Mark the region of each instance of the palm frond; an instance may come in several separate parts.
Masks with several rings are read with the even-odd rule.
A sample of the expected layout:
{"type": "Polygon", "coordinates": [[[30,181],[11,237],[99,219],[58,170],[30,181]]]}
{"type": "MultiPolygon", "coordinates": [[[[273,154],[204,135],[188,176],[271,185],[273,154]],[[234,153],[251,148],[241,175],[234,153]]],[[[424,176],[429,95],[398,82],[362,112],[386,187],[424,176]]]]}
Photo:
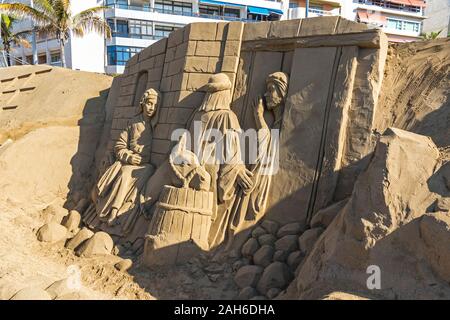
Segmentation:
{"type": "Polygon", "coordinates": [[[52,1],[46,0],[34,0],[34,8],[46,14],[47,16],[52,17],[54,16],[54,9],[52,5],[52,1]]]}
{"type": "Polygon", "coordinates": [[[77,14],[73,17],[74,24],[76,24],[80,21],[86,19],[98,16],[98,14],[102,12],[103,10],[108,9],[108,7],[102,6],[97,6],[99,7],[94,7],[84,10],[77,14]]]}
{"type": "Polygon", "coordinates": [[[30,48],[31,46],[30,42],[25,38],[23,37],[15,37],[14,36],[13,41],[16,45],[23,46],[25,48],[30,48]]]}
{"type": "MultiPolygon", "coordinates": [[[[77,15],[74,19],[73,30],[79,30],[74,34],[81,35],[87,32],[95,32],[100,34],[104,34],[107,38],[111,38],[111,30],[107,22],[102,18],[91,13],[86,12],[83,17],[77,15]],[[82,32],[79,31],[81,28],[82,32]]],[[[85,10],[88,11],[90,10],[85,10]]]]}
{"type": "Polygon", "coordinates": [[[40,27],[35,30],[40,36],[49,38],[50,37],[56,37],[56,34],[58,30],[53,24],[48,24],[50,25],[42,26],[40,27]]]}
{"type": "Polygon", "coordinates": [[[44,13],[36,9],[24,4],[19,3],[15,3],[11,4],[7,4],[0,4],[0,12],[5,12],[6,14],[14,16],[20,19],[26,18],[30,18],[35,24],[42,25],[47,24],[53,20],[48,16],[44,13]]]}

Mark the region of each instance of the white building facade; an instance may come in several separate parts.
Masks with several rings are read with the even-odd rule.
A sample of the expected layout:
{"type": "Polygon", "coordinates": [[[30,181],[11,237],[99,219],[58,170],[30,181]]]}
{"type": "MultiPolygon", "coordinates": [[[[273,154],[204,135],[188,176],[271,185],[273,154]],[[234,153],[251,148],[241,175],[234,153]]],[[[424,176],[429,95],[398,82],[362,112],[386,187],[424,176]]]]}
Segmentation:
{"type": "MultiPolygon", "coordinates": [[[[238,21],[253,22],[271,20],[280,20],[286,12],[289,4],[288,0],[230,0],[224,1],[206,0],[72,0],[72,12],[75,14],[87,8],[103,5],[109,7],[104,12],[104,17],[112,29],[112,38],[106,39],[102,36],[94,33],[90,33],[81,38],[71,36],[68,44],[65,48],[67,67],[77,70],[115,74],[122,74],[127,60],[136,53],[162,38],[167,37],[169,33],[192,22],[231,21],[238,21]]],[[[38,64],[45,63],[57,66],[61,66],[61,58],[58,40],[37,37],[38,64]]],[[[15,64],[31,64],[33,60],[31,48],[16,47],[13,51],[15,64]]],[[[23,23],[23,29],[30,27],[29,23],[23,23]]],[[[26,0],[21,2],[30,2],[26,0]]]]}
{"type": "MultiPolygon", "coordinates": [[[[307,10],[305,0],[155,0],[72,0],[72,12],[75,14],[89,7],[102,6],[108,7],[103,14],[112,31],[112,38],[106,40],[102,35],[91,33],[81,38],[72,36],[65,50],[67,67],[77,70],[114,74],[122,73],[128,59],[136,53],[162,38],[167,37],[169,33],[192,22],[224,21],[235,21],[254,22],[270,20],[279,20],[323,16],[341,16],[350,20],[366,23],[375,28],[380,28],[386,33],[391,41],[400,42],[417,40],[421,34],[426,4],[425,0],[310,0],[307,10]]],[[[57,66],[62,64],[59,45],[56,39],[37,39],[38,62],[57,66]]],[[[16,47],[13,51],[15,64],[32,63],[32,50],[28,48],[16,47]]]]}

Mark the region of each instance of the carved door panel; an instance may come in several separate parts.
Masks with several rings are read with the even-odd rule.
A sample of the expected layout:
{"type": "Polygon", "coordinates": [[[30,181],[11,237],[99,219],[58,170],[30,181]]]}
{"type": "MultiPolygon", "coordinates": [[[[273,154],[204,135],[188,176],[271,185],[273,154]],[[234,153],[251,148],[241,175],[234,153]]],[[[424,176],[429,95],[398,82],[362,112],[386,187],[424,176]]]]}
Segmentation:
{"type": "Polygon", "coordinates": [[[288,95],[280,138],[279,171],[273,180],[269,202],[268,215],[276,219],[281,218],[285,221],[298,221],[306,223],[312,213],[323,207],[332,199],[337,179],[344,142],[345,131],[347,126],[347,110],[351,102],[351,94],[356,67],[357,47],[334,47],[296,48],[293,56],[288,95]]]}

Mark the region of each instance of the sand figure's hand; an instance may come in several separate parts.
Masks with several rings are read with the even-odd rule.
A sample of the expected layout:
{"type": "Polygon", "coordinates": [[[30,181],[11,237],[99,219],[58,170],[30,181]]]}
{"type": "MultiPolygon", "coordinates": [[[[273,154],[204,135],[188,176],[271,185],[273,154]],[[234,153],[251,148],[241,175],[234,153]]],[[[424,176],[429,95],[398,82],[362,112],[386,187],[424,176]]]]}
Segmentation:
{"type": "Polygon", "coordinates": [[[253,187],[253,183],[252,179],[253,173],[247,169],[244,169],[239,172],[237,176],[237,181],[238,185],[242,188],[244,192],[246,192],[250,191],[253,187]]]}
{"type": "Polygon", "coordinates": [[[262,97],[258,95],[253,102],[253,106],[254,114],[259,117],[262,117],[264,113],[264,105],[262,97]]]}
{"type": "Polygon", "coordinates": [[[133,154],[132,156],[131,154],[130,160],[130,164],[133,165],[140,165],[142,162],[142,157],[138,154],[133,154]]]}

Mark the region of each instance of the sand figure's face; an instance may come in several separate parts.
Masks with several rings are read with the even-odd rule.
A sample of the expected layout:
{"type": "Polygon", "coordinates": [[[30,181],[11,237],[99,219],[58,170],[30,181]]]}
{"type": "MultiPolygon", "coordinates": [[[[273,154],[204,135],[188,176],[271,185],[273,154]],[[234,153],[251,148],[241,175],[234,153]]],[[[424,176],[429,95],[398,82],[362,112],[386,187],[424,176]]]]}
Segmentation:
{"type": "Polygon", "coordinates": [[[153,116],[156,110],[157,102],[157,97],[153,95],[145,95],[142,99],[141,101],[141,105],[143,114],[150,118],[153,116]]]}
{"type": "Polygon", "coordinates": [[[264,95],[266,101],[266,105],[269,110],[272,110],[280,106],[283,101],[283,97],[281,93],[276,84],[272,82],[268,82],[267,84],[266,91],[264,95]]]}

